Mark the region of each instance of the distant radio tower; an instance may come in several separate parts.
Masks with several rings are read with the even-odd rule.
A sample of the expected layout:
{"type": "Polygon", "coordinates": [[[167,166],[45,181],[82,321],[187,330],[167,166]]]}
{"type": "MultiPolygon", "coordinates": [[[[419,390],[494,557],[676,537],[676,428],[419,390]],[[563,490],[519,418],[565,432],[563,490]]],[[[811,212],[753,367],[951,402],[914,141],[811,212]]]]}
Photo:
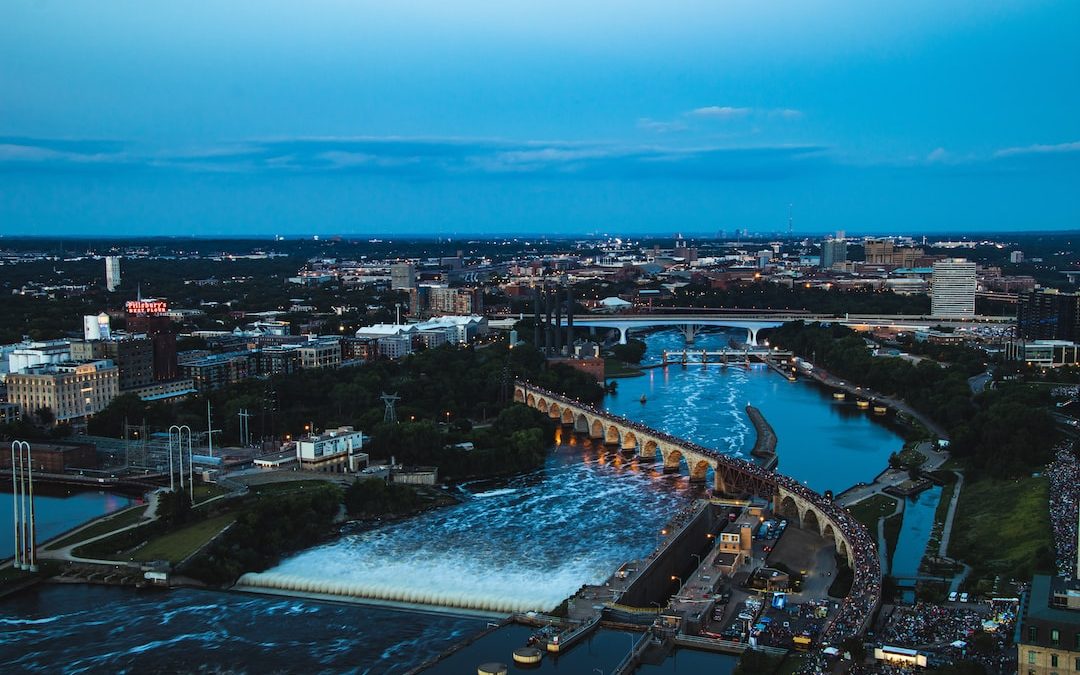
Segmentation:
{"type": "Polygon", "coordinates": [[[400,396],[393,394],[388,394],[384,392],[380,398],[385,403],[384,419],[384,423],[396,423],[397,419],[395,405],[398,400],[400,400],[400,396]]]}
{"type": "Polygon", "coordinates": [[[788,230],[788,235],[790,239],[793,233],[793,224],[792,207],[793,205],[789,203],[789,207],[788,230]]]}

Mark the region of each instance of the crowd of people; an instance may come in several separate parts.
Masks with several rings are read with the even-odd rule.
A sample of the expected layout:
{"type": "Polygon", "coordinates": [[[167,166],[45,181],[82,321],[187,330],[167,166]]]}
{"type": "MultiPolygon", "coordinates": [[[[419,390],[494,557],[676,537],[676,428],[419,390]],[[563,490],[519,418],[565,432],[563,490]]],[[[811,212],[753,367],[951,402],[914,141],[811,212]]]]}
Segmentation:
{"type": "Polygon", "coordinates": [[[985,614],[972,609],[956,608],[922,602],[918,602],[913,606],[898,606],[890,616],[881,635],[881,641],[885,644],[910,648],[920,648],[943,647],[957,640],[964,640],[981,627],[985,614]]]}
{"type": "Polygon", "coordinates": [[[875,539],[866,528],[841,507],[792,478],[741,459],[729,456],[614,414],[528,384],[526,399],[531,395],[572,404],[602,418],[614,419],[622,426],[663,443],[706,457],[717,471],[722,468],[740,477],[740,482],[751,487],[750,491],[761,496],[771,496],[782,490],[794,495],[809,503],[831,523],[848,545],[852,565],[853,579],[850,591],[837,612],[829,620],[819,637],[819,645],[838,644],[847,638],[861,633],[880,602],[882,577],[875,539]]]}
{"type": "Polygon", "coordinates": [[[1056,448],[1055,458],[1047,467],[1046,474],[1049,481],[1049,512],[1055,547],[1055,560],[1059,574],[1070,578],[1074,576],[1076,569],[1078,538],[1078,530],[1080,515],[1080,464],[1070,442],[1056,448]]]}
{"type": "MultiPolygon", "coordinates": [[[[882,644],[917,649],[946,662],[965,660],[981,663],[990,672],[1008,672],[1015,653],[1010,638],[1014,629],[1018,607],[1014,601],[995,602],[988,613],[986,604],[963,607],[951,607],[920,602],[912,607],[899,607],[891,614],[881,635],[882,644]]],[[[903,670],[878,669],[873,672],[908,672],[903,670]]]]}

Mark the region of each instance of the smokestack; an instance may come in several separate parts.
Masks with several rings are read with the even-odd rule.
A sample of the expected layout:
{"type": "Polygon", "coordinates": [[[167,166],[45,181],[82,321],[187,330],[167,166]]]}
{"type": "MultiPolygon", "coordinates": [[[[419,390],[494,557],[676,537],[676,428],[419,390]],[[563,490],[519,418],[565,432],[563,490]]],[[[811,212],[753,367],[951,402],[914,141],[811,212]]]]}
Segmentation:
{"type": "Polygon", "coordinates": [[[552,317],[551,294],[549,290],[545,288],[544,295],[545,314],[546,320],[545,345],[546,353],[551,354],[553,347],[554,337],[552,329],[552,317]]]}
{"type": "Polygon", "coordinates": [[[567,285],[566,292],[567,314],[566,339],[566,343],[569,351],[573,352],[574,342],[573,309],[574,305],[573,292],[571,287],[567,285]]]}
{"type": "Polygon", "coordinates": [[[561,319],[562,315],[562,308],[559,290],[557,286],[552,292],[552,297],[555,307],[555,318],[554,322],[555,340],[555,348],[557,352],[561,352],[563,344],[562,337],[563,332],[561,319]]]}
{"type": "Polygon", "coordinates": [[[534,314],[534,345],[537,349],[541,349],[541,310],[540,305],[541,299],[540,288],[534,285],[533,290],[534,314]]]}

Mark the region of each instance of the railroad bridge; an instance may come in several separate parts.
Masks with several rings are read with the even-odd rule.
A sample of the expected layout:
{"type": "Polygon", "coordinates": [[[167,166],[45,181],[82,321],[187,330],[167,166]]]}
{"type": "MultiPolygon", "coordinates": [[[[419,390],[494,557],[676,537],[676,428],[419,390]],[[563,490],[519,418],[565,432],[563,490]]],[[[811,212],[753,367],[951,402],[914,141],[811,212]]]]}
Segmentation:
{"type": "Polygon", "coordinates": [[[576,432],[628,453],[632,452],[642,460],[662,462],[664,472],[678,472],[685,461],[691,482],[705,483],[711,469],[714,494],[732,496],[753,495],[770,499],[774,512],[803,528],[811,530],[834,542],[837,552],[855,566],[854,553],[848,534],[835,522],[837,509],[823,497],[788,477],[762,468],[750,462],[723,454],[632,421],[625,418],[518,380],[515,384],[514,400],[536,409],[576,432]]]}

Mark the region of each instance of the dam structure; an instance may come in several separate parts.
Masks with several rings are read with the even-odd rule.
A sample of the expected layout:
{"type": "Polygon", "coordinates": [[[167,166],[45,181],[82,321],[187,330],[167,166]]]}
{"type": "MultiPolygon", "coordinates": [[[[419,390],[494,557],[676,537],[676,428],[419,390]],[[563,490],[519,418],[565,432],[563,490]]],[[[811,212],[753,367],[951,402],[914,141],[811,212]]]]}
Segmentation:
{"type": "MultiPolygon", "coordinates": [[[[483,549],[485,540],[441,550],[428,548],[433,544],[460,540],[463,532],[476,532],[473,521],[487,522],[491,513],[470,506],[486,499],[474,499],[462,506],[431,514],[423,532],[414,532],[408,520],[394,527],[408,530],[408,537],[396,530],[356,535],[301,553],[268,572],[244,574],[233,588],[264,593],[461,610],[504,616],[533,610],[547,611],[574,594],[582,570],[602,563],[601,559],[578,556],[566,560],[540,546],[532,555],[556,555],[545,563],[547,571],[539,578],[533,570],[511,564],[512,558],[501,559],[509,540],[492,538],[495,548],[483,549]],[[477,558],[497,560],[493,569],[473,570],[477,558]],[[560,581],[545,590],[535,581],[560,581]]],[[[757,497],[767,499],[776,515],[826,538],[854,572],[851,591],[822,633],[821,640],[834,643],[864,630],[880,602],[881,576],[875,542],[864,527],[826,497],[791,478],[759,464],[735,458],[520,380],[514,384],[514,400],[539,410],[573,431],[646,462],[668,474],[685,470],[691,482],[709,486],[712,499],[757,497]]],[[[585,493],[574,498],[575,508],[559,511],[546,506],[532,512],[531,520],[519,521],[524,511],[515,511],[514,500],[551,500],[552,494],[530,492],[525,482],[488,499],[507,500],[507,528],[521,536],[531,529],[533,536],[560,537],[557,522],[587,521],[602,514],[601,501],[617,506],[620,500],[645,496],[637,484],[667,484],[637,473],[620,480],[610,475],[563,474],[561,488],[585,493]]],[[[607,548],[611,538],[623,537],[622,528],[638,532],[637,539],[652,531],[631,520],[617,531],[595,525],[573,530],[607,548]]],[[[654,494],[672,514],[680,501],[660,490],[654,494]]],[[[598,568],[586,575],[586,583],[603,583],[598,568]]]]}
{"type": "Polygon", "coordinates": [[[790,477],[758,465],[665,433],[595,407],[522,381],[515,381],[514,400],[536,409],[576,432],[638,456],[640,460],[661,462],[666,473],[680,471],[684,462],[691,482],[706,483],[711,475],[713,496],[717,497],[740,498],[752,496],[768,499],[774,512],[803,528],[814,532],[834,543],[837,554],[846,561],[854,575],[850,592],[822,635],[822,640],[836,642],[865,630],[880,603],[882,578],[875,541],[866,528],[829,498],[814,491],[790,477]]]}

